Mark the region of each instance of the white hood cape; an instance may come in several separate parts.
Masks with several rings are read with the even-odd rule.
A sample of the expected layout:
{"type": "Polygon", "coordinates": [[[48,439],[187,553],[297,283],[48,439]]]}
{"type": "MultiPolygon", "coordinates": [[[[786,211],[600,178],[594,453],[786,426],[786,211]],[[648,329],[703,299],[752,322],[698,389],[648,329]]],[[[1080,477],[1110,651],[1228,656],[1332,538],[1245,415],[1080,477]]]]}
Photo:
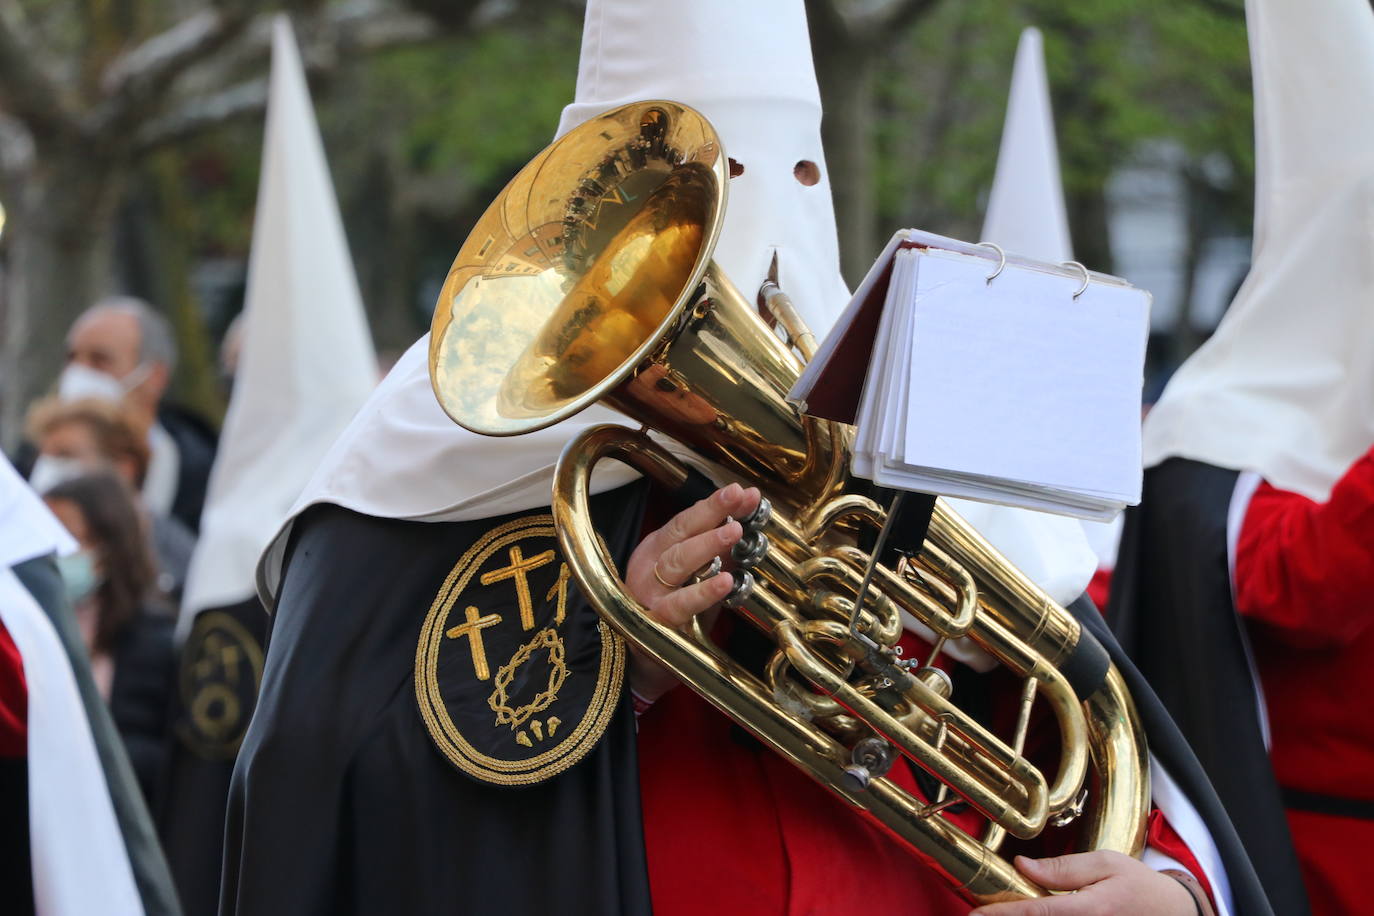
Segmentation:
{"type": "Polygon", "coordinates": [[[1147,468],[1176,456],[1257,474],[1274,485],[1322,501],[1355,459],[1374,443],[1374,156],[1374,12],[1365,0],[1334,0],[1299,5],[1281,0],[1248,0],[1247,13],[1254,77],[1257,176],[1252,269],[1214,335],[1176,372],[1145,422],[1143,448],[1147,468]]]}

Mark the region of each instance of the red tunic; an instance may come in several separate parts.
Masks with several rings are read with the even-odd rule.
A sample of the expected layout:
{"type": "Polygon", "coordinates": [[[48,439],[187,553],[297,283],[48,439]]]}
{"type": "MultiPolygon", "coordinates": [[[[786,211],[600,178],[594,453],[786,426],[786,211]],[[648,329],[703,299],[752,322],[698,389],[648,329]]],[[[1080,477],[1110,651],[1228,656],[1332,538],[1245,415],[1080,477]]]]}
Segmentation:
{"type": "MultiPolygon", "coordinates": [[[[797,769],[773,753],[754,751],[742,743],[730,721],[690,690],[677,687],[648,709],[639,720],[640,779],[646,849],[653,905],[657,916],[745,916],[824,914],[828,916],[870,916],[874,913],[900,912],[912,916],[964,916],[971,908],[940,876],[797,769]]],[[[1179,860],[1211,893],[1204,875],[1191,853],[1156,810],[1150,818],[1149,845],[1179,860]]],[[[906,790],[921,795],[908,769],[899,762],[888,775],[906,790]]],[[[968,830],[982,823],[974,814],[951,818],[968,830]]]]}
{"type": "Polygon", "coordinates": [[[22,662],[17,648],[4,626],[0,622],[0,758],[23,758],[27,756],[27,691],[22,662]]]}
{"type": "MultiPolygon", "coordinates": [[[[1247,619],[1268,709],[1272,736],[1271,755],[1278,783],[1285,789],[1374,803],[1374,709],[1367,700],[1374,695],[1374,498],[1374,450],[1357,461],[1336,485],[1325,504],[1262,483],[1248,506],[1235,552],[1236,607],[1247,619]]],[[[1315,914],[1374,913],[1364,871],[1374,844],[1374,820],[1289,810],[1288,819],[1315,914]]]]}

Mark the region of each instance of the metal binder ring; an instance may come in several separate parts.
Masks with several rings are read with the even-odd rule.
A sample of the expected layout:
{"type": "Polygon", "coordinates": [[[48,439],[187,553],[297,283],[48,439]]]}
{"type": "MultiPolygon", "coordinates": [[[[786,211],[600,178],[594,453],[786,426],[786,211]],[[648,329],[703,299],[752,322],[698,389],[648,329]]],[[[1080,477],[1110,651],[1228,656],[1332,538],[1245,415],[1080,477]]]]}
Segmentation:
{"type": "Polygon", "coordinates": [[[1082,272],[1083,276],[1082,284],[1073,295],[1072,297],[1075,301],[1086,290],[1090,282],[1090,277],[1088,269],[1082,263],[1075,261],[1065,261],[1060,264],[1067,268],[1076,268],[1082,272]]]}
{"type": "Polygon", "coordinates": [[[993,272],[985,278],[988,285],[1001,274],[1005,268],[1007,260],[1006,254],[1002,247],[994,243],[988,242],[980,242],[977,246],[990,248],[998,254],[999,260],[997,265],[993,272]]]}

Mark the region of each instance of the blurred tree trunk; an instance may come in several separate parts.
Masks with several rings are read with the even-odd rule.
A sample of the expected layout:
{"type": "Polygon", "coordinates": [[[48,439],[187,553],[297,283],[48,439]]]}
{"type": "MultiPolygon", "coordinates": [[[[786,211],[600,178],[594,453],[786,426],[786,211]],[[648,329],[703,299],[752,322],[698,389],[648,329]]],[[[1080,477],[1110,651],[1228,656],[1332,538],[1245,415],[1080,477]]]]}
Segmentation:
{"type": "Polygon", "coordinates": [[[1169,366],[1178,366],[1200,346],[1205,336],[1196,321],[1196,287],[1198,271],[1208,238],[1213,208],[1212,191],[1195,160],[1188,160],[1179,168],[1184,191],[1185,217],[1185,233],[1184,256],[1179,282],[1177,318],[1169,346],[1169,366]]]}
{"type": "Polygon", "coordinates": [[[822,134],[836,214],[843,275],[851,285],[857,284],[877,254],[879,229],[875,217],[874,82],[878,59],[916,22],[934,8],[940,0],[894,0],[856,13],[857,4],[843,0],[806,0],[813,55],[824,113],[822,134]]]}
{"type": "Polygon", "coordinates": [[[6,170],[1,178],[6,203],[4,288],[2,297],[4,337],[0,357],[4,375],[0,390],[4,397],[0,426],[6,445],[13,446],[22,431],[23,414],[30,400],[51,385],[65,349],[65,335],[73,317],[109,285],[110,220],[117,200],[117,186],[100,162],[93,161],[83,143],[74,143],[62,149],[37,147],[26,165],[6,170]]]}
{"type": "MultiPolygon", "coordinates": [[[[63,364],[64,336],[72,320],[98,295],[113,291],[109,234],[123,184],[148,156],[232,119],[260,115],[267,101],[265,80],[234,81],[246,61],[265,59],[271,31],[257,1],[184,6],[184,16],[160,33],[147,35],[131,3],[96,0],[75,6],[66,26],[79,30],[76,54],[65,62],[34,29],[20,0],[0,0],[0,197],[9,217],[5,228],[6,266],[0,298],[0,372],[0,445],[11,450],[21,438],[23,411],[63,364]]],[[[319,4],[308,0],[287,0],[279,5],[311,16],[302,29],[304,60],[327,68],[342,57],[432,39],[438,32],[430,18],[406,9],[319,4]]],[[[170,298],[163,303],[181,338],[187,370],[197,375],[189,391],[191,401],[214,404],[212,361],[190,297],[185,252],[170,234],[167,242],[180,250],[180,265],[168,258],[170,298]]],[[[467,0],[454,8],[470,17],[479,0],[467,0]]]]}
{"type": "Polygon", "coordinates": [[[217,424],[222,421],[226,404],[219,382],[218,355],[193,291],[191,253],[180,240],[190,237],[196,213],[180,182],[176,164],[165,152],[151,162],[147,174],[147,186],[156,219],[150,220],[145,236],[149,251],[149,262],[156,267],[149,276],[154,285],[149,293],[165,312],[174,329],[179,357],[172,385],[177,402],[217,424]]]}
{"type": "Polygon", "coordinates": [[[875,170],[873,81],[875,68],[873,56],[849,42],[830,41],[823,36],[819,43],[813,37],[813,48],[824,113],[822,136],[833,196],[839,241],[842,273],[851,287],[859,282],[876,254],[877,234],[873,175],[875,170]]]}

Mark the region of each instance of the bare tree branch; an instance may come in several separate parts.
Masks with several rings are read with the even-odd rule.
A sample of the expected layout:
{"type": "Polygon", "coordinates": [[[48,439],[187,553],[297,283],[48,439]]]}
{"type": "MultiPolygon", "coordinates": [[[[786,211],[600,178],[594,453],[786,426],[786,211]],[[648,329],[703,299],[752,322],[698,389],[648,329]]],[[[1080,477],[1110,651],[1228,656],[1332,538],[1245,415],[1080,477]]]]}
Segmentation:
{"type": "Polygon", "coordinates": [[[149,86],[164,86],[193,61],[215,50],[235,34],[247,18],[226,13],[217,8],[206,8],[195,13],[116,58],[106,69],[101,79],[101,91],[108,98],[130,93],[143,96],[149,86]]]}
{"type": "Polygon", "coordinates": [[[132,146],[135,156],[186,140],[208,129],[239,119],[261,114],[265,109],[268,92],[268,81],[262,77],[207,96],[196,96],[168,113],[145,124],[135,135],[132,146]]]}
{"type": "MultiPolygon", "coordinates": [[[[308,73],[313,76],[326,75],[351,56],[420,43],[440,37],[442,33],[432,20],[422,15],[397,10],[379,9],[371,12],[335,12],[316,24],[302,23],[302,58],[308,73]]],[[[235,120],[260,114],[265,108],[267,97],[267,80],[256,79],[216,92],[191,94],[168,113],[147,123],[136,134],[132,146],[136,154],[185,140],[207,129],[235,120]]],[[[270,30],[263,21],[250,29],[244,39],[253,42],[256,53],[265,53],[270,43],[270,30]]]]}
{"type": "Polygon", "coordinates": [[[76,126],[76,116],[65,97],[61,84],[57,77],[45,70],[41,62],[47,58],[47,53],[27,27],[21,7],[15,0],[0,0],[0,105],[12,115],[24,121],[31,131],[40,134],[71,132],[76,126]]]}
{"type": "Polygon", "coordinates": [[[443,34],[433,19],[421,14],[395,9],[380,9],[360,14],[335,14],[324,21],[323,27],[318,30],[305,26],[302,31],[307,35],[305,54],[314,58],[322,50],[327,49],[334,54],[367,53],[399,46],[411,45],[437,39],[443,34]]]}
{"type": "Polygon", "coordinates": [[[847,44],[855,48],[869,50],[880,47],[898,38],[916,21],[935,7],[941,0],[897,0],[865,10],[849,13],[842,9],[839,0],[807,0],[806,4],[809,26],[813,36],[825,36],[826,41],[847,44]]]}

